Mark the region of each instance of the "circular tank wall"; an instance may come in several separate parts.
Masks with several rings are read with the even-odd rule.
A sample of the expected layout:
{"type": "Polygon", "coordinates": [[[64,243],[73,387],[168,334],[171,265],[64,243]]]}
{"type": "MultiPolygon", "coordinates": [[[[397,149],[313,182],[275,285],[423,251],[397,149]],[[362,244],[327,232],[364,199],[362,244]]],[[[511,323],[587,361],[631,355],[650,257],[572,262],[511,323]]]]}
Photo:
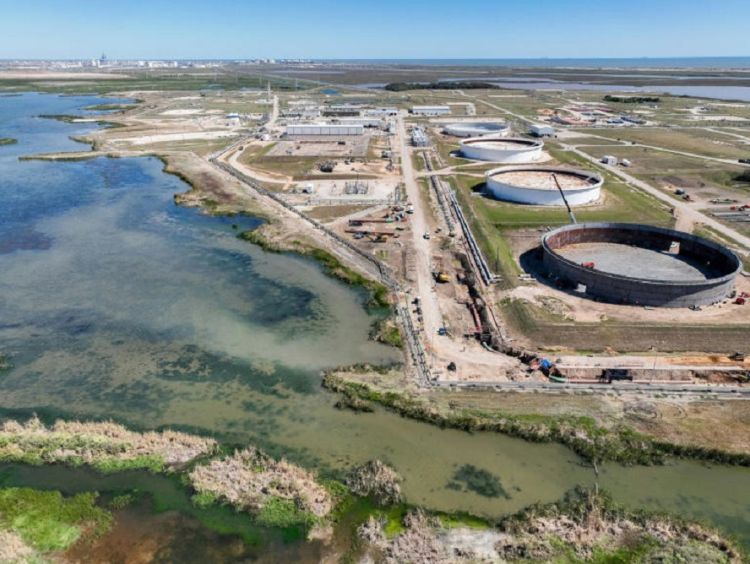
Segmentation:
{"type": "Polygon", "coordinates": [[[740,260],[732,251],[714,242],[688,233],[646,225],[614,223],[591,223],[566,226],[547,233],[542,239],[543,265],[546,272],[552,278],[576,287],[587,296],[612,303],[662,307],[683,307],[706,306],[726,299],[733,290],[736,277],[742,267],[740,260]]]}
{"type": "Polygon", "coordinates": [[[521,167],[505,167],[491,170],[486,173],[486,193],[496,199],[524,204],[551,206],[565,206],[565,202],[555,182],[558,181],[570,206],[578,206],[597,201],[600,197],[603,180],[599,174],[583,170],[548,167],[523,166],[521,167]]]}
{"type": "Polygon", "coordinates": [[[463,157],[471,159],[509,164],[519,164],[535,162],[542,157],[543,141],[520,138],[508,138],[495,135],[491,136],[470,138],[460,141],[460,150],[463,157]]]}
{"type": "Polygon", "coordinates": [[[491,135],[501,137],[507,136],[510,132],[510,128],[508,124],[500,122],[459,122],[445,125],[443,130],[446,134],[458,137],[478,137],[487,135],[491,135]]]}

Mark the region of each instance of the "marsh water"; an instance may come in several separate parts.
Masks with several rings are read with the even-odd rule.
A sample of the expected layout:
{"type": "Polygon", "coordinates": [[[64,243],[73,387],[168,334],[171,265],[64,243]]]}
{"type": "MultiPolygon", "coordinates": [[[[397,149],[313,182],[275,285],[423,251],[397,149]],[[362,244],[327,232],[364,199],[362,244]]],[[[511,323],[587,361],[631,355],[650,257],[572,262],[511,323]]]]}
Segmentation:
{"type": "MultiPolygon", "coordinates": [[[[14,417],[37,413],[45,417],[112,418],[137,428],[169,427],[210,434],[237,444],[253,443],[331,476],[369,459],[380,457],[402,474],[407,501],[434,509],[498,517],[533,503],[557,500],[577,484],[592,485],[595,478],[591,469],[567,449],[555,444],[535,444],[494,434],[443,430],[380,410],[368,415],[333,409],[334,397],[320,388],[320,370],[359,362],[388,363],[401,361],[399,352],[367,339],[377,312],[366,311],[364,294],[324,275],[316,263],[295,256],[268,254],[236,237],[237,232],[260,224],[252,217],[216,218],[173,205],[173,195],[188,188],[180,179],[162,172],[162,163],[155,158],[99,159],[71,162],[19,161],[19,155],[83,148],[67,137],[84,133],[97,125],[70,124],[37,117],[41,114],[83,114],[82,107],[110,100],[89,97],[26,94],[0,98],[0,137],[18,138],[18,144],[0,147],[0,351],[10,358],[12,369],[0,373],[0,408],[14,417]],[[456,484],[456,474],[467,464],[499,477],[504,495],[488,495],[456,484]]],[[[708,520],[750,542],[750,470],[678,463],[656,468],[605,466],[598,480],[620,500],[641,507],[678,511],[683,516],[708,520]]],[[[122,489],[129,479],[144,490],[158,489],[162,479],[137,473],[116,477],[114,485],[86,470],[13,468],[7,470],[3,483],[58,488],[122,489]]],[[[233,551],[218,547],[236,541],[242,530],[224,527],[235,536],[204,536],[228,560],[233,551]]],[[[189,505],[186,491],[168,507],[207,523],[189,505]]]]}

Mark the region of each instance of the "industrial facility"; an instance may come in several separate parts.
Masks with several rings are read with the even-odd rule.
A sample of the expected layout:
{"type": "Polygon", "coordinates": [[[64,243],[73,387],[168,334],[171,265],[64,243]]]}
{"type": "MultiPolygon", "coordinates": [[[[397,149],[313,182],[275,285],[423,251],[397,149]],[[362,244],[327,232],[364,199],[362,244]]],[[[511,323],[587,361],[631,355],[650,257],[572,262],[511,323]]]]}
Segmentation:
{"type": "Polygon", "coordinates": [[[597,201],[600,197],[603,179],[599,174],[583,170],[553,167],[518,166],[520,167],[504,167],[491,170],[486,173],[486,193],[496,199],[529,205],[562,206],[568,205],[577,206],[597,201]]]}
{"type": "Polygon", "coordinates": [[[450,114],[451,110],[449,106],[413,106],[410,111],[413,115],[424,116],[437,116],[450,114]]]}
{"type": "Polygon", "coordinates": [[[470,159],[508,164],[515,164],[530,163],[541,159],[544,143],[539,140],[533,140],[522,138],[508,138],[501,136],[490,136],[469,138],[461,141],[460,148],[462,156],[470,159]]]}
{"type": "Polygon", "coordinates": [[[499,136],[507,136],[510,132],[510,128],[508,124],[501,122],[460,122],[447,124],[443,127],[443,132],[449,135],[466,138],[473,137],[479,137],[488,135],[499,136]]]}
{"type": "Polygon", "coordinates": [[[289,124],[286,128],[286,134],[289,136],[323,136],[364,135],[364,126],[360,124],[330,123],[319,123],[317,124],[289,124]]]}
{"type": "Polygon", "coordinates": [[[543,264],[546,275],[560,283],[566,284],[581,294],[595,299],[612,303],[674,308],[707,306],[731,297],[736,277],[743,267],[741,261],[733,252],[719,244],[688,233],[646,225],[615,223],[570,224],[548,233],[542,239],[543,264]]]}
{"type": "Polygon", "coordinates": [[[411,137],[412,145],[416,147],[426,147],[430,145],[429,139],[426,133],[423,128],[415,126],[412,130],[411,137]]]}

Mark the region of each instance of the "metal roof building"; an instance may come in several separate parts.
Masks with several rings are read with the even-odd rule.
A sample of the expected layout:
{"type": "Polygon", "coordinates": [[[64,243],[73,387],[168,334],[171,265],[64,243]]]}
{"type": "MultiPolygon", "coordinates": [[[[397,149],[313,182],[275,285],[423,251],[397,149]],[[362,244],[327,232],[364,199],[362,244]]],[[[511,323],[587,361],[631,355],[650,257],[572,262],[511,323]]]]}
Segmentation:
{"type": "Polygon", "coordinates": [[[434,116],[450,114],[451,110],[449,106],[412,106],[411,113],[415,115],[434,116]]]}
{"type": "Polygon", "coordinates": [[[286,134],[290,136],[333,136],[360,135],[364,135],[364,126],[360,124],[341,124],[321,123],[319,124],[289,124],[286,128],[286,134]]]}
{"type": "Polygon", "coordinates": [[[537,137],[551,137],[555,135],[555,131],[553,127],[543,124],[532,124],[529,129],[529,132],[533,135],[537,137]]]}

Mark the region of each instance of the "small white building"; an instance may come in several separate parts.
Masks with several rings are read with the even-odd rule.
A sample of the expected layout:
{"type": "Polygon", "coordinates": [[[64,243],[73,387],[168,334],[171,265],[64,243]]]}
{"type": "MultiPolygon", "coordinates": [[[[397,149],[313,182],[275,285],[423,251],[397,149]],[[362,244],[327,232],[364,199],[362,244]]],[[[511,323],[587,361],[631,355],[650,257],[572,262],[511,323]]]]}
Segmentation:
{"type": "Polygon", "coordinates": [[[534,136],[539,137],[552,137],[556,134],[554,128],[548,125],[544,124],[532,124],[529,129],[529,133],[534,136]]]}
{"type": "Polygon", "coordinates": [[[412,106],[411,113],[415,115],[428,116],[434,116],[447,115],[451,113],[451,110],[449,106],[412,106]]]}
{"type": "Polygon", "coordinates": [[[616,166],[618,163],[618,158],[612,155],[604,155],[600,160],[601,163],[611,166],[616,166]]]}
{"type": "Polygon", "coordinates": [[[289,124],[286,128],[286,134],[289,136],[337,136],[360,135],[364,135],[364,126],[360,124],[320,123],[316,124],[289,124]]]}

